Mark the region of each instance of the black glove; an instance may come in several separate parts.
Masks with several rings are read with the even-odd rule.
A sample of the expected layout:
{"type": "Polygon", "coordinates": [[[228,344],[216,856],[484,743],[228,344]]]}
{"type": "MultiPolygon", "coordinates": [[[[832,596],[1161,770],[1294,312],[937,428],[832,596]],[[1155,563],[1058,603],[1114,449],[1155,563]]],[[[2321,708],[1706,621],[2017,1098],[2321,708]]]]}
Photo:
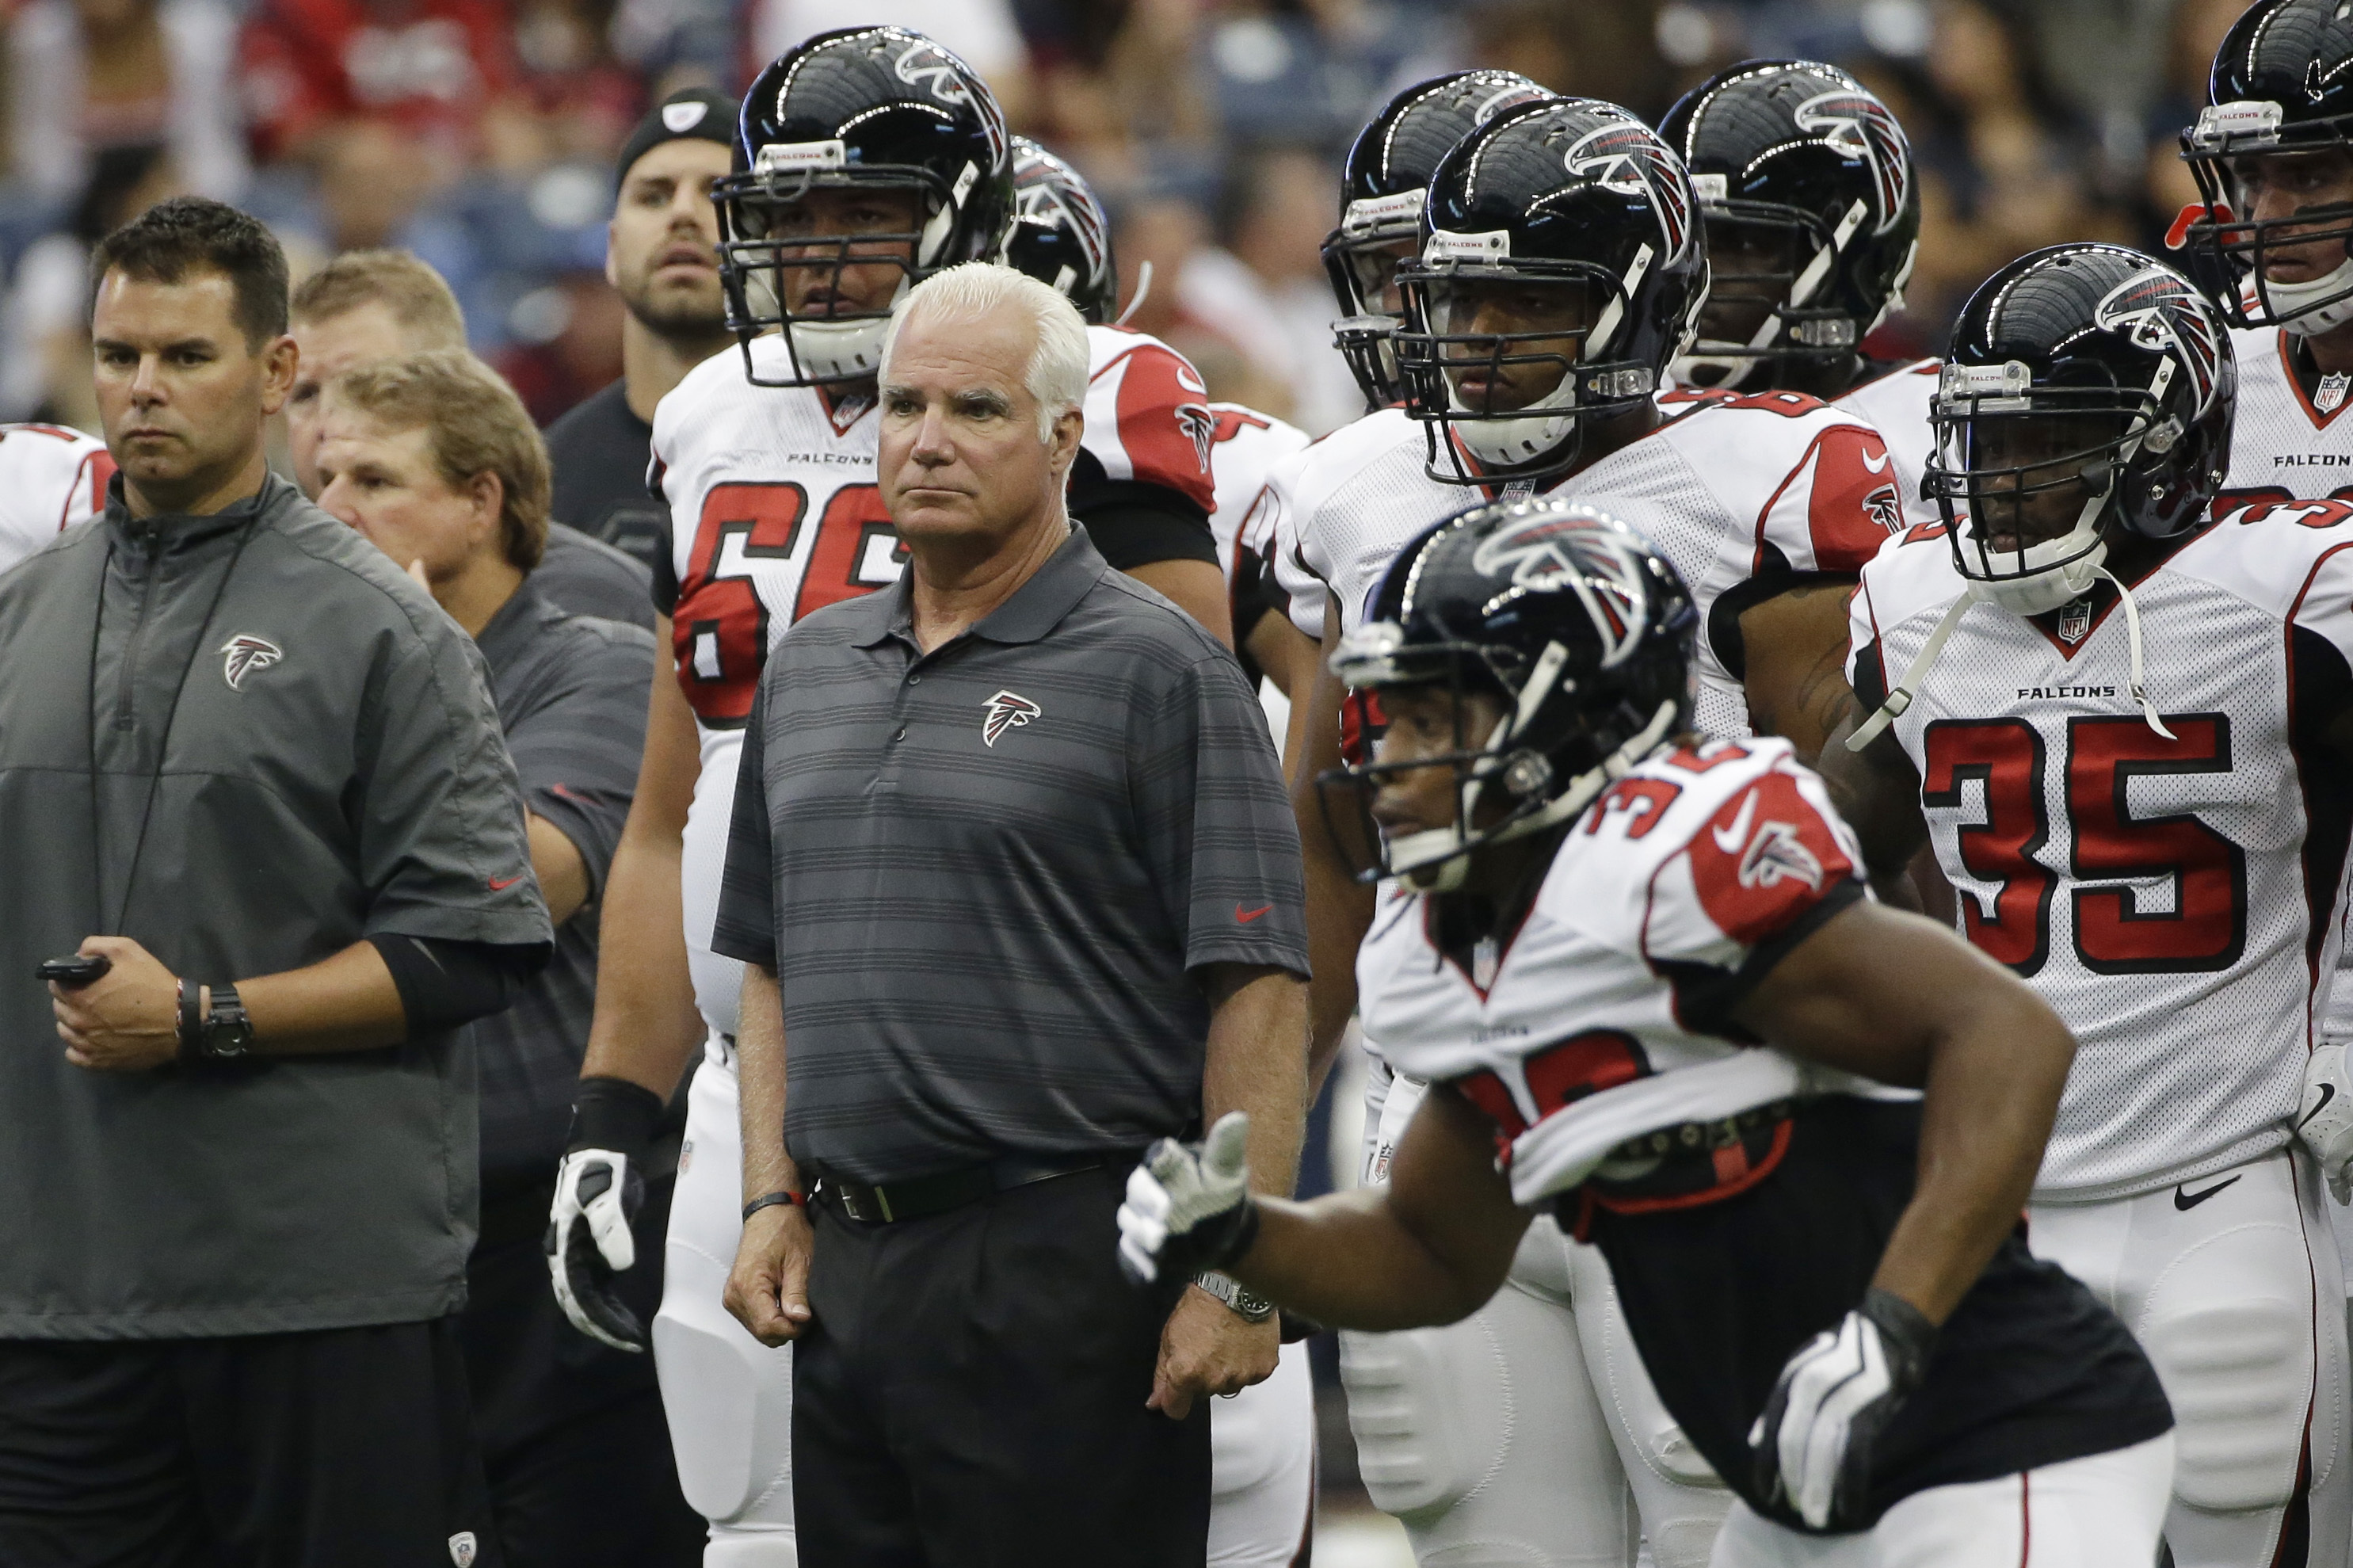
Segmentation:
{"type": "Polygon", "coordinates": [[[1155,1143],[1131,1174],[1118,1216],[1120,1262],[1130,1281],[1143,1287],[1165,1277],[1183,1280],[1219,1267],[1247,1252],[1256,1234],[1261,1215],[1248,1191],[1247,1115],[1237,1110],[1222,1116],[1201,1143],[1186,1145],[1166,1138],[1155,1143]]]}
{"type": "Polygon", "coordinates": [[[576,1090],[571,1137],[559,1173],[545,1244],[554,1289],[565,1316],[580,1331],[617,1350],[639,1353],[647,1348],[647,1333],[636,1313],[609,1288],[614,1276],[633,1266],[637,1257],[631,1224],[643,1202],[646,1184],[642,1171],[646,1152],[659,1132],[665,1107],[660,1098],[640,1086],[617,1077],[587,1077],[576,1090]]]}
{"type": "Polygon", "coordinates": [[[1784,1499],[1810,1527],[1835,1531],[1860,1527],[1867,1510],[1873,1443],[1909,1395],[1923,1383],[1940,1333],[1910,1302],[1874,1287],[1834,1330],[1820,1334],[1792,1355],[1747,1439],[1754,1451],[1757,1490],[1784,1499]]]}

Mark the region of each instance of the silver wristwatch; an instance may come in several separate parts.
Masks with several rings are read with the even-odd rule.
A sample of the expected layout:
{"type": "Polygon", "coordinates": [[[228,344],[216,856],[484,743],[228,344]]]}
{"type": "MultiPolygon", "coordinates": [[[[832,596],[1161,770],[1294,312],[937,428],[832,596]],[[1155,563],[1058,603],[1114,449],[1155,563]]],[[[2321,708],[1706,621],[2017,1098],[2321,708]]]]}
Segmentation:
{"type": "Polygon", "coordinates": [[[1217,1271],[1206,1271],[1196,1277],[1195,1284],[1215,1297],[1227,1308],[1251,1323],[1261,1323],[1272,1316],[1276,1308],[1271,1301],[1249,1290],[1226,1274],[1217,1271]]]}

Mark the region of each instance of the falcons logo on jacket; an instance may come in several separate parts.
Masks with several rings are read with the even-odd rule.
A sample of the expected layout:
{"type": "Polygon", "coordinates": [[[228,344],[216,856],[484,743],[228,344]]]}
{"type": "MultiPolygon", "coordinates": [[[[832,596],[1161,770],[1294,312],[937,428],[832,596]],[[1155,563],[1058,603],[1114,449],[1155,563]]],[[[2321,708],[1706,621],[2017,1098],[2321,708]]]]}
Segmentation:
{"type": "Polygon", "coordinates": [[[225,657],[224,678],[233,691],[241,690],[242,682],[248,673],[269,667],[281,661],[283,653],[280,647],[268,640],[250,634],[236,634],[217,650],[225,657]]]}
{"type": "Polygon", "coordinates": [[[992,748],[1008,729],[1025,726],[1033,718],[1040,716],[1041,709],[1029,699],[1008,690],[1001,690],[988,700],[985,713],[983,733],[985,745],[992,748]]]}

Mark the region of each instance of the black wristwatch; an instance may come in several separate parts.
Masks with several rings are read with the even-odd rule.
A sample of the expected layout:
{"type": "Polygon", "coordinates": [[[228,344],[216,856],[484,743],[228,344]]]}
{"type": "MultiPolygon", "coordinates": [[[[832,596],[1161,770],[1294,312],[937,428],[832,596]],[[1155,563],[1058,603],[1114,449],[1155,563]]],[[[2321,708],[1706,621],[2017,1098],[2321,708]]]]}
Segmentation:
{"type": "Polygon", "coordinates": [[[249,1018],[233,986],[216,983],[210,988],[210,1004],[200,1032],[198,1054],[205,1059],[218,1060],[240,1058],[249,1054],[254,1043],[254,1033],[249,1018]]]}
{"type": "Polygon", "coordinates": [[[1275,1309],[1271,1301],[1249,1290],[1225,1273],[1212,1270],[1197,1276],[1195,1281],[1198,1287],[1218,1298],[1227,1308],[1251,1323],[1261,1323],[1272,1315],[1275,1309]]]}

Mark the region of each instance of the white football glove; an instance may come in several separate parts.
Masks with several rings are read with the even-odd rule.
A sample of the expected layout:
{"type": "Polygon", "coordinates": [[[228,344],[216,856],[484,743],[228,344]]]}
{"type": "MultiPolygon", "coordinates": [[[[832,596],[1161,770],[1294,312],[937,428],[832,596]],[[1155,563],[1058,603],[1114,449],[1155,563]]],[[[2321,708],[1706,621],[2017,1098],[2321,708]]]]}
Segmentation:
{"type": "Polygon", "coordinates": [[[1187,1145],[1164,1138],[1152,1147],[1128,1180],[1125,1200],[1118,1213],[1121,1266],[1131,1280],[1140,1286],[1154,1282],[1165,1274],[1182,1280],[1224,1265],[1246,1251],[1257,1230],[1259,1214],[1248,1191],[1247,1145],[1248,1116],[1236,1110],[1220,1118],[1201,1143],[1187,1145]]]}
{"type": "Polygon", "coordinates": [[[2353,1201],[2353,1082],[2348,1079],[2344,1044],[2327,1044],[2314,1051],[2308,1058],[2301,1108],[2296,1124],[2296,1135],[2318,1163],[2336,1202],[2341,1205],[2353,1201]]]}
{"type": "Polygon", "coordinates": [[[646,1350],[646,1332],[635,1312],[608,1288],[613,1275],[634,1266],[636,1257],[631,1222],[643,1201],[645,1180],[627,1154],[601,1149],[581,1149],[567,1154],[560,1166],[548,1233],[544,1242],[554,1293],[566,1318],[582,1332],[612,1348],[635,1353],[646,1350]]]}
{"type": "Polygon", "coordinates": [[[1787,1500],[1807,1524],[1818,1530],[1847,1528],[1859,1524],[1867,1508],[1873,1443],[1906,1397],[1921,1385],[1938,1332],[1909,1302],[1874,1287],[1835,1330],[1820,1334],[1796,1351],[1785,1367],[1766,1408],[1749,1431],[1759,1490],[1787,1500]]]}

